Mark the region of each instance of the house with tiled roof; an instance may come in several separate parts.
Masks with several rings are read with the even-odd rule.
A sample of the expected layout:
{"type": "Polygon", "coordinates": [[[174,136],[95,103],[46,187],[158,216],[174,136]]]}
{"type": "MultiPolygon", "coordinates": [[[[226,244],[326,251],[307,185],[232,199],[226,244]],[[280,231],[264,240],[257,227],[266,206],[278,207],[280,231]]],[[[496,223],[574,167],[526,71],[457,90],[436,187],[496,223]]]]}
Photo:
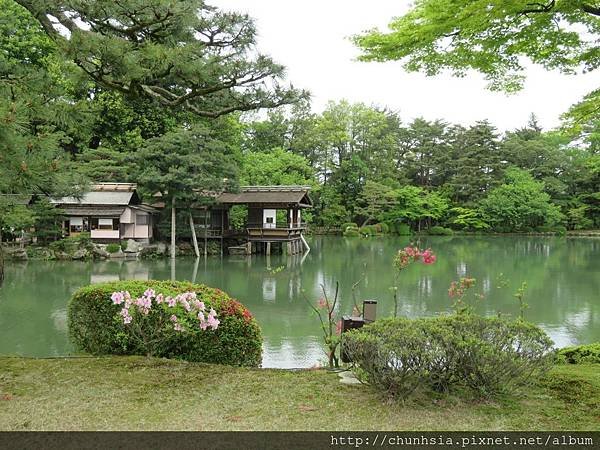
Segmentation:
{"type": "Polygon", "coordinates": [[[129,239],[147,243],[153,238],[153,228],[158,210],[142,202],[137,192],[137,185],[130,183],[96,183],[80,197],[66,197],[51,199],[51,203],[55,205],[63,211],[65,218],[63,227],[65,235],[73,236],[85,232],[89,232],[92,240],[99,242],[108,242],[129,239]]]}

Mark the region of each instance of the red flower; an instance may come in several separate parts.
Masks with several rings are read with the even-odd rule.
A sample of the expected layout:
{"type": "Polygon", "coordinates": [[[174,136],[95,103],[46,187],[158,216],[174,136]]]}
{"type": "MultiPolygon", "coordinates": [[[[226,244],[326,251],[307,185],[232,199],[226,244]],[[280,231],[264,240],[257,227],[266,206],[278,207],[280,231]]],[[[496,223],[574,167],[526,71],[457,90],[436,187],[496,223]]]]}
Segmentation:
{"type": "Polygon", "coordinates": [[[421,258],[423,263],[428,265],[431,264],[435,263],[435,262],[437,258],[429,248],[421,253],[421,258]]]}

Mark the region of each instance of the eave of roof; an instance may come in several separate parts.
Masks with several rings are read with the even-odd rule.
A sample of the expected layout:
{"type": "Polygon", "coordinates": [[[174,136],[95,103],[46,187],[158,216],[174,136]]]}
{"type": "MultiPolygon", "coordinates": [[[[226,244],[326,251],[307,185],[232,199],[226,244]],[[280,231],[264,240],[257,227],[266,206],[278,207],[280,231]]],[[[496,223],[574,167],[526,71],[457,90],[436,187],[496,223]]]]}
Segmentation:
{"type": "Polygon", "coordinates": [[[108,217],[119,218],[125,210],[125,207],[104,207],[69,206],[61,208],[63,215],[68,216],[78,216],[108,217]]]}

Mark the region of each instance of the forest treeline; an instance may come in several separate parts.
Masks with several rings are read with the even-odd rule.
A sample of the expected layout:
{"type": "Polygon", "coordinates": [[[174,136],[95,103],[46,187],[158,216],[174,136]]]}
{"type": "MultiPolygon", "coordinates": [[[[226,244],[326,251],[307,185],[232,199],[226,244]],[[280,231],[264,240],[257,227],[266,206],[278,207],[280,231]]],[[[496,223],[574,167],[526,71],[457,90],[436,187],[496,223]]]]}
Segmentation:
{"type": "MultiPolygon", "coordinates": [[[[421,230],[437,226],[468,231],[521,232],[600,228],[600,124],[594,119],[575,129],[543,131],[534,116],[519,129],[502,133],[485,119],[467,126],[442,120],[407,119],[384,107],[334,101],[321,114],[313,111],[307,93],[279,87],[262,91],[262,80],[279,77],[284,70],[264,56],[248,63],[246,50],[254,44],[255,30],[251,20],[242,15],[221,15],[212,9],[195,28],[207,31],[201,41],[204,60],[191,59],[198,67],[168,62],[170,49],[177,47],[169,37],[187,23],[174,22],[166,35],[160,27],[165,21],[188,17],[168,2],[153,1],[155,26],[146,33],[132,34],[132,27],[117,30],[114,20],[123,11],[84,11],[93,30],[72,30],[68,46],[44,27],[43,21],[12,0],[0,0],[0,194],[0,225],[5,232],[34,226],[47,231],[57,219],[51,207],[43,201],[28,209],[19,200],[23,194],[55,195],[80,192],[93,181],[136,182],[145,194],[160,192],[171,197],[167,203],[181,207],[192,201],[192,190],[236,189],[240,185],[310,184],[315,207],[305,218],[317,226],[338,228],[345,223],[370,224],[379,222],[421,230]],[[261,116],[252,113],[260,107],[278,107],[261,116]],[[94,17],[108,14],[113,22],[94,17]],[[168,6],[170,15],[159,15],[168,6]],[[231,87],[241,79],[247,84],[231,87]]],[[[140,17],[148,13],[135,2],[125,2],[130,8],[123,17],[140,17]]],[[[178,37],[198,46],[198,35],[178,37]]],[[[67,26],[76,26],[57,13],[67,26]]]]}

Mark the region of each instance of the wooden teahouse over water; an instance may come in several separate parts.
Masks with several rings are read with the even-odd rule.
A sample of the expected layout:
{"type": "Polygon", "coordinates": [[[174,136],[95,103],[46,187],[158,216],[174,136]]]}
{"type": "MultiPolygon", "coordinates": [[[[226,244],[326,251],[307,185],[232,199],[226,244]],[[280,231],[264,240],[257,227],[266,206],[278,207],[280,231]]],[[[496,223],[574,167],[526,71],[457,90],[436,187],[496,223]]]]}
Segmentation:
{"type": "Polygon", "coordinates": [[[241,188],[239,193],[222,193],[216,196],[214,205],[209,207],[204,226],[198,224],[204,229],[200,231],[201,237],[218,239],[233,238],[244,240],[245,253],[256,253],[261,252],[270,253],[272,244],[281,245],[286,242],[288,255],[310,250],[303,236],[303,232],[306,227],[302,221],[301,210],[313,207],[309,194],[310,188],[305,186],[246,186],[241,188]],[[231,207],[241,205],[247,207],[247,220],[242,229],[234,229],[229,221],[231,207]]]}

